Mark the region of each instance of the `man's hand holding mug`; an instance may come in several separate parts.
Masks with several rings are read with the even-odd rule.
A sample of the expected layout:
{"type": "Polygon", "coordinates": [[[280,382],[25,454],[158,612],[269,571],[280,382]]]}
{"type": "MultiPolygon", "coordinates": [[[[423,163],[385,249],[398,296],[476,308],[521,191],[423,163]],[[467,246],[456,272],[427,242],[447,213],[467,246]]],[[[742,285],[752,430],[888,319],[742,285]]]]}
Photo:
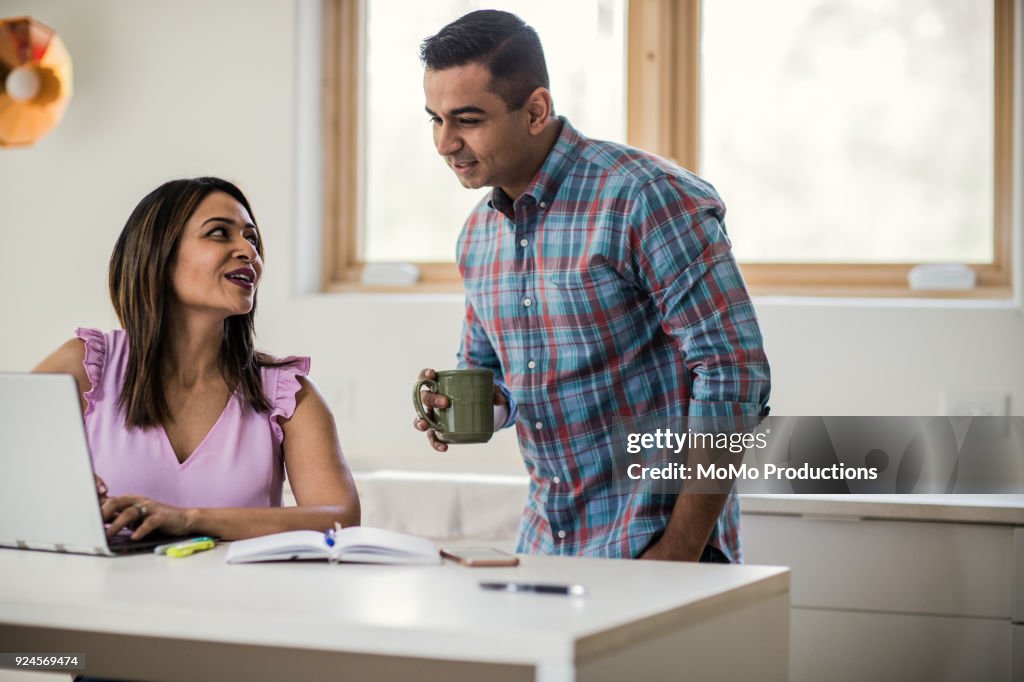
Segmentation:
{"type": "Polygon", "coordinates": [[[436,451],[445,452],[449,444],[486,443],[493,434],[495,424],[504,424],[508,417],[508,405],[505,397],[494,383],[492,370],[486,369],[462,369],[437,371],[428,367],[419,373],[413,392],[413,403],[417,413],[413,426],[420,431],[425,431],[429,442],[436,451]]]}

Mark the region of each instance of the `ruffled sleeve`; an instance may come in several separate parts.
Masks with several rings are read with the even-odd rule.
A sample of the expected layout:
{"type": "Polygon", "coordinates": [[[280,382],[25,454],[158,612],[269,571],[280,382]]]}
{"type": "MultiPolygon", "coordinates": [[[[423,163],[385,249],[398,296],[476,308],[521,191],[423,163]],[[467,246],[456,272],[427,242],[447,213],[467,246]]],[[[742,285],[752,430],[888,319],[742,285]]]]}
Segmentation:
{"type": "Polygon", "coordinates": [[[288,419],[292,417],[296,406],[296,394],[301,387],[298,377],[308,375],[310,368],[310,357],[303,357],[291,356],[280,360],[285,364],[273,368],[270,378],[273,384],[264,388],[272,397],[272,409],[270,415],[270,424],[276,441],[279,445],[283,443],[284,433],[279,421],[280,418],[288,419]]]}
{"type": "Polygon", "coordinates": [[[107,353],[107,340],[105,336],[100,330],[89,328],[77,328],[75,332],[76,337],[85,341],[85,353],[83,364],[88,378],[92,386],[83,396],[87,405],[83,416],[88,416],[95,409],[95,404],[103,398],[103,390],[102,379],[107,353]]]}

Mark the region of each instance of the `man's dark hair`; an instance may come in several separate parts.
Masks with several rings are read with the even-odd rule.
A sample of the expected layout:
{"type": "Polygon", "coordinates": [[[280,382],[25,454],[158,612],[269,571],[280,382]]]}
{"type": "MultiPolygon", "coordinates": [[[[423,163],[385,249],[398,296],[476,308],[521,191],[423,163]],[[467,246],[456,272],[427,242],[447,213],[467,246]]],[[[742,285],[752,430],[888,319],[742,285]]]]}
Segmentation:
{"type": "Polygon", "coordinates": [[[436,35],[426,38],[420,48],[420,59],[427,70],[443,70],[477,62],[487,68],[492,76],[489,89],[504,101],[509,110],[516,110],[524,106],[531,93],[538,87],[549,88],[549,80],[542,46],[536,31],[514,14],[496,10],[478,10],[465,15],[441,29],[436,35]]]}

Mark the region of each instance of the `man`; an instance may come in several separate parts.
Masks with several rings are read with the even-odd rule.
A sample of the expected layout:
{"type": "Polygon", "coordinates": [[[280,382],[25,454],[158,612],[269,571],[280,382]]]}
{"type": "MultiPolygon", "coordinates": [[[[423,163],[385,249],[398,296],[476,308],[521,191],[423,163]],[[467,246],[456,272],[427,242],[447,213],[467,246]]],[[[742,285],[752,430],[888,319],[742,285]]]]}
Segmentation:
{"type": "MultiPolygon", "coordinates": [[[[500,428],[514,423],[531,483],[518,538],[518,552],[723,562],[740,562],[738,502],[733,494],[663,495],[621,490],[622,472],[612,462],[623,445],[614,435],[624,422],[652,415],[751,417],[767,415],[769,371],[756,318],[722,224],[724,206],[711,185],[665,160],[622,145],[588,139],[555,114],[541,43],[535,31],[510,13],[483,9],[456,20],[421,45],[427,113],[432,119],[435,146],[465,188],[493,187],[492,194],[471,213],[458,240],[457,259],[466,290],[466,313],[458,366],[491,368],[496,374],[496,423],[500,428]]],[[[437,451],[448,449],[421,419],[414,421],[437,451]]],[[[447,398],[427,392],[421,398],[428,408],[446,408],[447,398]]]]}

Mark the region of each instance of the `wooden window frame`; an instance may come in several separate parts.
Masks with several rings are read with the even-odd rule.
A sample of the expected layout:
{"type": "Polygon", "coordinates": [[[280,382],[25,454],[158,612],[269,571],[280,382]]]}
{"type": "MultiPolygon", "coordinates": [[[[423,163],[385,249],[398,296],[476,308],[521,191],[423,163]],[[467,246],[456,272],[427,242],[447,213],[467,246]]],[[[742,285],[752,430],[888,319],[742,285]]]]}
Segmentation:
{"type": "MultiPolygon", "coordinates": [[[[365,263],[361,259],[365,163],[363,106],[365,99],[365,0],[324,0],[323,123],[324,157],[323,290],[373,292],[458,292],[463,285],[453,262],[418,262],[422,277],[417,285],[401,287],[370,286],[359,283],[365,263]]],[[[992,263],[969,266],[976,272],[977,286],[970,291],[912,291],[907,285],[908,272],[917,264],[739,263],[752,294],[761,295],[1004,298],[1012,297],[1012,228],[1015,56],[1015,0],[992,0],[994,4],[994,255],[992,263]]],[[[627,139],[630,144],[678,161],[685,168],[699,169],[700,98],[700,0],[629,0],[627,22],[627,139]]]]}

